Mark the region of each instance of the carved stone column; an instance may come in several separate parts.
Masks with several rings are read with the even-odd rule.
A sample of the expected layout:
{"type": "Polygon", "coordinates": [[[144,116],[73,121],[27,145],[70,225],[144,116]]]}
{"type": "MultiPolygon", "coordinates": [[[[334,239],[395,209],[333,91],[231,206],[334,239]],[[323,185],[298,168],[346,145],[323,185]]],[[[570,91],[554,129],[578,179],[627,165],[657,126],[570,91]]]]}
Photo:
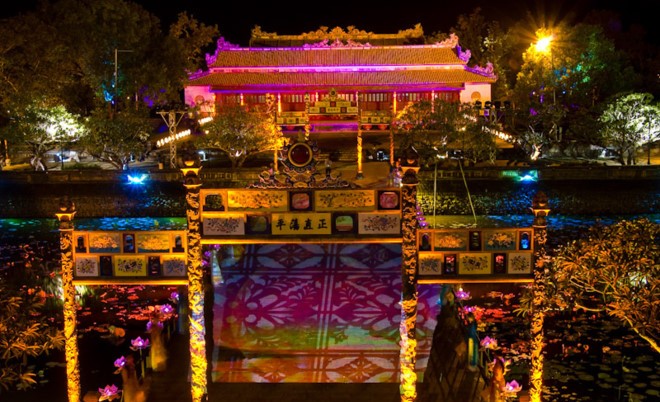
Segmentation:
{"type": "Polygon", "coordinates": [[[182,171],[184,178],[184,185],[186,189],[187,243],[187,261],[189,317],[190,347],[191,357],[190,361],[192,374],[191,383],[192,402],[201,402],[206,398],[207,390],[207,364],[205,332],[203,275],[200,224],[201,220],[200,211],[200,193],[201,181],[199,177],[200,163],[195,153],[186,157],[182,171]]]}
{"type": "Polygon", "coordinates": [[[415,367],[416,359],[416,326],[418,295],[417,286],[417,267],[418,263],[417,246],[417,222],[416,195],[418,182],[417,173],[419,169],[419,157],[413,147],[406,149],[404,160],[402,164],[403,173],[402,184],[402,295],[401,304],[402,308],[401,315],[400,334],[401,338],[400,365],[401,369],[400,386],[401,402],[408,402],[415,401],[417,396],[415,367]]]}
{"type": "Polygon", "coordinates": [[[76,306],[75,295],[76,291],[73,282],[73,272],[74,268],[73,253],[73,219],[76,212],[74,203],[66,198],[60,203],[59,212],[55,214],[59,222],[61,261],[61,267],[64,303],[63,308],[67,382],[68,402],[79,402],[81,393],[79,365],[79,353],[77,339],[76,306]]]}
{"type": "Polygon", "coordinates": [[[546,251],[547,235],[547,223],[546,218],[550,211],[547,196],[542,192],[538,192],[533,198],[531,210],[534,214],[533,228],[534,254],[534,261],[533,272],[534,276],[533,289],[533,298],[531,326],[531,344],[530,348],[531,356],[530,379],[530,402],[541,402],[542,390],[543,360],[544,332],[543,326],[544,322],[545,292],[545,270],[548,265],[549,259],[546,251]]]}
{"type": "Polygon", "coordinates": [[[356,100],[358,108],[357,137],[357,145],[356,143],[357,151],[357,172],[356,179],[364,179],[363,170],[363,165],[362,167],[363,162],[362,153],[363,149],[362,140],[362,124],[361,126],[362,108],[361,103],[358,98],[358,94],[356,94],[356,100]]]}

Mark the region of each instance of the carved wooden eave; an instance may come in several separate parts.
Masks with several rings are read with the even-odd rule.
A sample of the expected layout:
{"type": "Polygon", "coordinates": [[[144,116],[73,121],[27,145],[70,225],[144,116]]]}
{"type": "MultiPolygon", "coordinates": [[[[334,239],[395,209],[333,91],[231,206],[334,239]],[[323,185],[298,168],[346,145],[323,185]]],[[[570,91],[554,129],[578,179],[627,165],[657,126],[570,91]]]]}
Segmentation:
{"type": "Polygon", "coordinates": [[[299,46],[325,42],[330,44],[335,43],[342,43],[346,44],[350,43],[354,46],[358,43],[364,44],[369,43],[376,43],[380,45],[386,44],[423,43],[423,29],[421,24],[416,24],[414,28],[399,31],[394,34],[378,34],[357,29],[353,26],[348,26],[345,31],[342,27],[337,27],[330,29],[326,26],[322,26],[317,30],[297,35],[280,35],[275,32],[268,32],[262,31],[260,26],[255,26],[251,32],[250,47],[257,46],[299,46]]]}

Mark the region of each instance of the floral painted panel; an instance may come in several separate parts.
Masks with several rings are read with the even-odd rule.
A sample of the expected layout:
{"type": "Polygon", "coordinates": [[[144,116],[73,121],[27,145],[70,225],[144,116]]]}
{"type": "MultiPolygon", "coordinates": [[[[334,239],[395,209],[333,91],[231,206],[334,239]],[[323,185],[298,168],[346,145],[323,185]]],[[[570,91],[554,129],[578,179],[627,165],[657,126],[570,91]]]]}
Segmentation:
{"type": "Polygon", "coordinates": [[[399,234],[401,230],[401,215],[398,213],[359,213],[358,217],[359,223],[359,234],[368,235],[376,235],[399,234]]]}
{"type": "Polygon", "coordinates": [[[468,242],[468,231],[436,231],[433,241],[433,251],[463,251],[467,250],[468,242]]]}
{"type": "Polygon", "coordinates": [[[442,271],[442,262],[444,258],[443,254],[439,253],[426,253],[419,256],[419,264],[418,273],[420,277],[427,276],[432,276],[441,275],[442,271]]]}
{"type": "Polygon", "coordinates": [[[463,253],[459,255],[459,261],[458,272],[462,275],[472,275],[491,274],[491,253],[463,253]]]}
{"type": "Polygon", "coordinates": [[[136,236],[137,249],[139,253],[148,252],[170,252],[170,234],[166,233],[137,233],[136,236]]]}
{"type": "Polygon", "coordinates": [[[265,190],[263,191],[235,190],[230,190],[228,193],[228,202],[229,210],[236,211],[240,210],[261,211],[284,211],[288,210],[288,191],[265,190]]]}
{"type": "Polygon", "coordinates": [[[375,194],[373,190],[317,190],[315,193],[315,199],[316,211],[344,211],[351,210],[362,211],[375,209],[375,194]]]}
{"type": "Polygon", "coordinates": [[[119,253],[122,240],[121,233],[115,232],[91,232],[89,235],[89,239],[90,253],[119,253]]]}
{"type": "Polygon", "coordinates": [[[99,276],[99,261],[97,256],[85,256],[83,257],[76,257],[75,262],[75,277],[90,277],[99,276]]]}
{"type": "Polygon", "coordinates": [[[484,250],[516,250],[516,238],[517,232],[514,230],[488,230],[484,232],[484,250]]]}
{"type": "Polygon", "coordinates": [[[146,256],[131,256],[122,255],[113,257],[114,265],[114,276],[147,276],[147,260],[146,256]]]}
{"type": "Polygon", "coordinates": [[[509,253],[508,258],[507,274],[532,274],[532,253],[509,253]]]}
{"type": "Polygon", "coordinates": [[[186,266],[186,261],[185,257],[169,256],[163,256],[163,260],[162,269],[163,276],[169,276],[182,277],[187,275],[186,266]]]}
{"type": "Polygon", "coordinates": [[[241,235],[245,234],[245,218],[244,214],[226,214],[216,217],[205,217],[202,226],[203,234],[207,236],[210,235],[241,235]]]}

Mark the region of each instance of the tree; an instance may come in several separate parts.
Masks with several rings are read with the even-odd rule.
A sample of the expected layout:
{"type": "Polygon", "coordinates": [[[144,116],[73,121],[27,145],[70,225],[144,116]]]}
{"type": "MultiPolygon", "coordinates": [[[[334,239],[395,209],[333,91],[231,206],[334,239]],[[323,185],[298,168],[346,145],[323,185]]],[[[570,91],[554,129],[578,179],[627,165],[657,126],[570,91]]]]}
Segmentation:
{"type": "MultiPolygon", "coordinates": [[[[96,111],[102,108],[109,115],[129,109],[134,112],[131,118],[139,116],[149,117],[145,110],[181,102],[181,92],[188,73],[194,71],[203,59],[202,47],[211,43],[218,31],[216,26],[209,27],[182,13],[167,35],[162,32],[159,20],[136,3],[122,0],[58,0],[53,2],[41,2],[35,10],[6,20],[0,26],[0,87],[0,126],[20,115],[25,108],[39,99],[39,107],[45,108],[63,105],[65,109],[84,118],[91,116],[97,120],[101,117],[96,111]]],[[[92,137],[102,141],[94,148],[104,148],[104,140],[100,137],[92,137]]]]}
{"type": "Polygon", "coordinates": [[[540,158],[545,150],[555,145],[561,144],[563,139],[563,130],[561,123],[565,115],[565,111],[561,106],[545,103],[538,103],[528,111],[526,115],[521,115],[518,119],[519,126],[514,127],[512,131],[517,137],[518,142],[528,155],[531,161],[535,161],[540,158]]]}
{"type": "MultiPolygon", "coordinates": [[[[545,308],[573,309],[595,312],[602,312],[615,317],[645,340],[656,352],[660,352],[660,320],[660,248],[659,243],[660,225],[645,218],[628,221],[624,220],[609,226],[598,225],[591,228],[587,238],[573,241],[557,249],[545,278],[546,300],[545,308]]],[[[530,308],[530,299],[521,302],[522,311],[530,308]]]]}
{"type": "Polygon", "coordinates": [[[648,93],[632,93],[620,95],[609,102],[599,119],[603,126],[604,141],[616,149],[620,164],[636,164],[636,154],[639,147],[645,144],[650,148],[652,142],[658,139],[658,133],[660,125],[660,108],[653,102],[653,96],[648,93]]]}
{"type": "Polygon", "coordinates": [[[148,119],[137,113],[127,110],[109,116],[104,110],[97,110],[85,122],[89,134],[81,140],[81,144],[89,154],[101,161],[109,163],[117,169],[127,169],[130,162],[135,158],[147,152],[147,141],[153,129],[148,119]]]}
{"type": "Polygon", "coordinates": [[[471,57],[470,62],[480,66],[485,66],[491,62],[495,74],[498,78],[492,87],[493,99],[503,99],[509,96],[512,84],[512,75],[508,60],[513,49],[510,34],[502,29],[499,22],[486,20],[480,7],[476,7],[470,15],[459,15],[456,25],[449,30],[454,33],[460,38],[460,43],[462,48],[470,51],[471,57]]]}
{"type": "Polygon", "coordinates": [[[493,161],[496,153],[496,145],[492,131],[500,127],[494,122],[479,115],[472,105],[446,101],[438,99],[433,102],[427,100],[411,103],[398,113],[396,121],[397,129],[403,138],[401,147],[405,149],[411,145],[418,151],[422,165],[429,165],[437,161],[437,155],[444,155],[451,149],[457,149],[461,150],[465,158],[475,163],[486,160],[493,161]]]}
{"type": "Polygon", "coordinates": [[[39,314],[45,302],[45,295],[44,291],[20,292],[11,290],[0,283],[0,385],[5,391],[14,388],[24,390],[36,384],[36,375],[30,367],[34,358],[48,353],[53,350],[61,350],[64,346],[65,339],[62,331],[50,326],[46,320],[47,316],[39,314]]]}
{"type": "Polygon", "coordinates": [[[274,116],[270,107],[255,107],[251,110],[239,105],[231,105],[218,110],[213,120],[202,127],[206,134],[196,141],[199,148],[211,148],[220,150],[226,153],[230,160],[233,168],[241,167],[248,157],[262,152],[274,150],[279,142],[282,135],[279,126],[275,123],[274,116]]]}
{"type": "Polygon", "coordinates": [[[73,115],[66,111],[63,105],[51,108],[44,108],[36,105],[32,105],[19,115],[14,115],[7,129],[8,134],[15,143],[26,145],[31,155],[30,163],[34,170],[48,170],[44,158],[47,152],[63,145],[79,139],[84,131],[83,127],[78,116],[73,115]]]}

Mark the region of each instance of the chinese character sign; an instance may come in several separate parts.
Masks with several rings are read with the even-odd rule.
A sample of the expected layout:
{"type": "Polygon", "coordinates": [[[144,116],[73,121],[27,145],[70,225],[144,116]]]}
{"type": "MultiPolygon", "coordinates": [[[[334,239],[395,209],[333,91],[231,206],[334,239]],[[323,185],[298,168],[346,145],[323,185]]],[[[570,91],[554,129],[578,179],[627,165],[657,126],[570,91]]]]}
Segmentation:
{"type": "Polygon", "coordinates": [[[272,235],[331,235],[332,223],[331,213],[273,213],[272,218],[272,235]]]}

